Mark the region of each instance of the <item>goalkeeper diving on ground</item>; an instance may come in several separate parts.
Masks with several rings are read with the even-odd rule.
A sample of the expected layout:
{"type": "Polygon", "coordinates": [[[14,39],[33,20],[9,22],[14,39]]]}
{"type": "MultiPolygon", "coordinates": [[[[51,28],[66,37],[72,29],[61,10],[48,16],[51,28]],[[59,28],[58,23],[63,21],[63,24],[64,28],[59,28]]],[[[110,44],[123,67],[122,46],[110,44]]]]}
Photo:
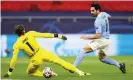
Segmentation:
{"type": "Polygon", "coordinates": [[[8,77],[12,75],[13,70],[16,69],[13,67],[15,67],[18,56],[19,50],[21,50],[29,57],[30,61],[30,63],[27,69],[27,74],[33,76],[43,76],[42,72],[39,69],[40,65],[44,63],[46,61],[50,62],[55,63],[61,66],[65,69],[71,72],[75,72],[80,76],[91,75],[90,73],[86,73],[78,69],[73,65],[70,63],[66,61],[65,61],[56,55],[49,51],[44,49],[40,46],[39,45],[36,40],[35,38],[58,38],[63,40],[67,40],[68,39],[64,36],[60,34],[44,33],[42,33],[34,31],[30,31],[26,33],[25,30],[24,26],[22,25],[16,25],[14,29],[14,33],[18,35],[19,36],[17,40],[13,46],[13,54],[10,64],[8,72],[4,75],[4,77],[8,77]]]}

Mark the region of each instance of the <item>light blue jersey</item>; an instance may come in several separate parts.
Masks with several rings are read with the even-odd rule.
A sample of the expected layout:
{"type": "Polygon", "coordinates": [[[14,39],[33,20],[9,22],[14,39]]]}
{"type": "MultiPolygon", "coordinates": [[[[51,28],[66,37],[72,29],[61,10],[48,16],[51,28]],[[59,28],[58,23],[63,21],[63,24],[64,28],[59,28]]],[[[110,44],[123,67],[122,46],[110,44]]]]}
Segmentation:
{"type": "Polygon", "coordinates": [[[109,38],[110,33],[109,26],[109,22],[108,18],[111,17],[110,15],[105,12],[101,12],[96,18],[95,23],[94,21],[95,30],[96,28],[96,33],[101,33],[100,39],[101,38],[109,38]]]}

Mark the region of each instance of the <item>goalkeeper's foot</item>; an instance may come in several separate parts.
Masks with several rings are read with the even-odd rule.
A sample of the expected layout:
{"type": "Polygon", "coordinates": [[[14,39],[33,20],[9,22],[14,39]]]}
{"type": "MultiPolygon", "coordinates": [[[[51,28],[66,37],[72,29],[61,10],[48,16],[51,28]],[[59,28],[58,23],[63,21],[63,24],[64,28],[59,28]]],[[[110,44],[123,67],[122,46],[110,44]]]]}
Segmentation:
{"type": "Polygon", "coordinates": [[[58,76],[58,74],[52,71],[52,76],[58,76]]]}
{"type": "Polygon", "coordinates": [[[81,76],[92,75],[89,73],[83,73],[81,74],[78,75],[81,76]]]}

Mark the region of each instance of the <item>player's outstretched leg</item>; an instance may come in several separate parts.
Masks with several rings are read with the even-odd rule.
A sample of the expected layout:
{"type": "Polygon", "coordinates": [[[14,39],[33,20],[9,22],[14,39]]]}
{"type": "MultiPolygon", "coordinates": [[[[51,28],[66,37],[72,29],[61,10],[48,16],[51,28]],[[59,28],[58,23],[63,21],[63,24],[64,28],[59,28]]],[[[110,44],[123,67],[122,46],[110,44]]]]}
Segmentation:
{"type": "Polygon", "coordinates": [[[75,61],[73,65],[76,66],[78,66],[83,59],[86,53],[84,50],[85,49],[80,49],[80,52],[77,56],[75,61]]]}
{"type": "Polygon", "coordinates": [[[119,68],[122,72],[122,73],[126,73],[125,64],[124,63],[120,63],[115,60],[112,59],[107,57],[106,56],[102,50],[100,50],[99,53],[99,60],[104,63],[112,65],[114,65],[119,68]]]}
{"type": "Polygon", "coordinates": [[[27,69],[27,71],[28,75],[33,76],[42,77],[43,75],[41,71],[39,71],[39,65],[35,65],[32,63],[30,63],[27,69]]]}
{"type": "Polygon", "coordinates": [[[79,76],[92,75],[89,73],[85,73],[75,67],[75,66],[68,62],[63,60],[64,59],[58,58],[57,59],[53,61],[55,63],[60,65],[64,68],[69,71],[71,71],[75,72],[79,74],[79,76]]]}
{"type": "Polygon", "coordinates": [[[81,76],[90,75],[89,73],[85,73],[75,67],[75,66],[68,62],[62,59],[56,55],[50,52],[45,50],[45,53],[47,54],[42,54],[44,61],[46,61],[58,64],[59,65],[66,69],[66,70],[75,72],[81,76]]]}
{"type": "Polygon", "coordinates": [[[81,49],[80,48],[80,52],[77,56],[75,61],[73,65],[76,66],[78,66],[83,59],[86,53],[92,52],[93,50],[87,45],[89,44],[85,45],[85,47],[81,49]]]}

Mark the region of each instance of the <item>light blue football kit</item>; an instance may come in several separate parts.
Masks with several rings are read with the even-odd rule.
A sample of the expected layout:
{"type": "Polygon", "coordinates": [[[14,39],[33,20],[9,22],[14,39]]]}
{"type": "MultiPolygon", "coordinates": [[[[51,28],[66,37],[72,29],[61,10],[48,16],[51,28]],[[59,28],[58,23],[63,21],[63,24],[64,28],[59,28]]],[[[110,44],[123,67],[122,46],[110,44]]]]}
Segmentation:
{"type": "MultiPolygon", "coordinates": [[[[96,51],[97,49],[98,53],[101,53],[101,51],[105,53],[103,54],[107,54],[108,53],[109,39],[110,34],[109,25],[109,18],[111,17],[108,13],[104,12],[100,12],[100,13],[96,18],[94,24],[96,33],[100,33],[101,35],[99,39],[94,39],[92,42],[88,43],[88,46],[94,51],[96,51]]],[[[108,64],[114,65],[118,67],[119,69],[120,65],[119,62],[116,61],[110,58],[104,58],[100,60],[102,62],[108,64]]],[[[75,62],[74,63],[75,66],[78,66],[80,62],[81,62],[84,57],[86,53],[83,49],[81,49],[79,54],[78,54],[75,62]]]]}

